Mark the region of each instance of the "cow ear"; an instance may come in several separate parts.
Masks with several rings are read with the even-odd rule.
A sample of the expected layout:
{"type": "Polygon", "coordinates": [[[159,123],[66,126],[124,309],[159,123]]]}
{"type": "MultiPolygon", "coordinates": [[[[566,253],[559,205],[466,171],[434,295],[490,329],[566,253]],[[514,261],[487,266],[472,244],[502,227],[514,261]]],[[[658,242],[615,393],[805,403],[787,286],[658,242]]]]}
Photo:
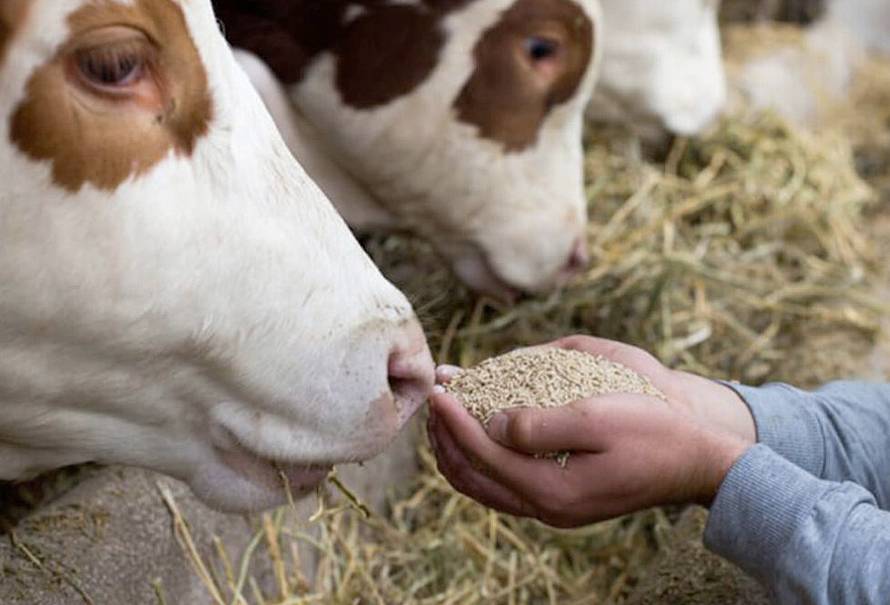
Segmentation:
{"type": "Polygon", "coordinates": [[[372,9],[354,19],[342,32],[336,46],[338,66],[336,84],[344,103],[357,109],[368,109],[380,106],[409,93],[425,81],[435,68],[445,39],[444,33],[440,27],[441,16],[434,12],[414,5],[392,4],[372,9]]]}

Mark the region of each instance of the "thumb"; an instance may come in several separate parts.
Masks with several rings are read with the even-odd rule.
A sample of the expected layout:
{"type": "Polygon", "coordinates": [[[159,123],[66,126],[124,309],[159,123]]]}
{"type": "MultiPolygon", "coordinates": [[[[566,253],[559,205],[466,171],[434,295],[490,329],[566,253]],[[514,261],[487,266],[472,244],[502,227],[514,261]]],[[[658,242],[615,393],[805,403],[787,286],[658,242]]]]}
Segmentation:
{"type": "Polygon", "coordinates": [[[559,451],[598,451],[606,446],[598,418],[609,405],[605,398],[593,398],[579,401],[559,408],[514,408],[503,411],[494,416],[488,425],[487,430],[489,437],[508,448],[530,454],[538,454],[559,451]]]}
{"type": "Polygon", "coordinates": [[[487,430],[490,438],[511,449],[530,454],[536,454],[560,451],[603,452],[612,448],[615,443],[638,431],[649,423],[658,422],[657,414],[665,408],[661,400],[646,395],[617,393],[580,400],[563,407],[545,409],[537,408],[513,408],[497,414],[488,425],[487,430]]]}

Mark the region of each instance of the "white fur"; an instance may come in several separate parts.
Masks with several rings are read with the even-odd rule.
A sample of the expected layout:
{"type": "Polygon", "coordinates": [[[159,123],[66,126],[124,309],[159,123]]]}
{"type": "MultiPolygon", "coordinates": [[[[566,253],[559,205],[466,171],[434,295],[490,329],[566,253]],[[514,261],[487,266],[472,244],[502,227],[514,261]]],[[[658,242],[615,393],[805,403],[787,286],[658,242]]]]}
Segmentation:
{"type": "Polygon", "coordinates": [[[214,105],[212,127],[189,158],[171,155],[147,173],[107,193],[88,186],[73,195],[53,185],[48,164],[31,161],[9,142],[7,123],[31,72],[50,59],[67,34],[65,17],[87,0],[34,0],[29,27],[19,33],[0,74],[0,480],[27,477],[56,466],[89,460],[145,466],[187,480],[202,498],[224,509],[255,509],[281,502],[280,482],[274,466],[263,458],[276,458],[307,489],[315,473],[298,467],[366,458],[380,451],[412,410],[407,402],[394,402],[387,381],[387,361],[394,348],[415,348],[419,375],[431,375],[431,364],[408,302],[379,273],[321,192],[295,162],[220,34],[208,0],[179,1],[208,74],[214,105]]]}
{"type": "Polygon", "coordinates": [[[269,67],[255,55],[244,50],[236,49],[234,54],[274,118],[277,126],[290,151],[331,200],[337,200],[337,209],[350,225],[368,228],[393,224],[395,219],[348,171],[336,162],[325,138],[302,114],[291,101],[285,88],[277,79],[269,67]]]}
{"type": "Polygon", "coordinates": [[[605,38],[602,76],[587,115],[593,120],[622,122],[635,126],[644,134],[657,134],[659,130],[685,135],[696,134],[718,116],[726,101],[726,79],[723,66],[718,19],[719,0],[602,0],[605,25],[600,34],[605,38]]]}
{"type": "MultiPolygon", "coordinates": [[[[583,190],[581,137],[583,110],[589,100],[598,70],[599,47],[574,98],[553,110],[542,126],[536,145],[520,153],[506,153],[501,145],[481,137],[475,128],[459,121],[452,106],[474,70],[473,49],[482,36],[512,4],[514,0],[479,0],[449,15],[443,24],[447,40],[433,73],[417,89],[381,107],[360,111],[343,104],[335,85],[336,68],[334,56],[324,53],[312,63],[304,80],[290,90],[297,108],[325,138],[324,143],[331,155],[374,199],[357,203],[334,192],[323,175],[318,180],[351,225],[358,228],[391,228],[412,230],[431,240],[466,281],[481,290],[496,291],[501,283],[528,291],[542,291],[554,286],[576,242],[585,236],[586,204],[583,190]]],[[[577,0],[596,25],[601,21],[597,0],[577,0]]],[[[280,127],[287,131],[288,116],[272,111],[280,127]]],[[[275,92],[267,80],[259,85],[265,96],[275,92]]],[[[298,158],[310,152],[291,146],[298,158]]],[[[307,140],[298,134],[287,139],[307,140]]]]}

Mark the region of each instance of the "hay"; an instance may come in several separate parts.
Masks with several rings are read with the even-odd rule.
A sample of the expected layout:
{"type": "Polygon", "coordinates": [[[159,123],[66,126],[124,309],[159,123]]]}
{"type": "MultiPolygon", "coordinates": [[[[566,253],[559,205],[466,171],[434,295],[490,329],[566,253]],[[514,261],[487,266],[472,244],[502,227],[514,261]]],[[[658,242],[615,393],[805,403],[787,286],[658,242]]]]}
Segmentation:
{"type": "MultiPolygon", "coordinates": [[[[732,25],[723,28],[724,58],[730,82],[739,82],[747,64],[772,56],[796,56],[795,63],[802,72],[795,75],[814,95],[815,111],[811,118],[821,131],[833,131],[841,134],[851,146],[859,173],[878,189],[882,199],[890,201],[890,56],[861,54],[854,46],[840,53],[849,55],[851,73],[849,90],[843,90],[847,79],[844,70],[838,71],[836,50],[826,46],[824,41],[813,46],[809,31],[793,25],[772,23],[760,23],[752,26],[732,25]],[[827,76],[826,65],[832,65],[830,72],[831,78],[827,76]]],[[[734,106],[744,107],[745,101],[741,91],[732,89],[734,106]]],[[[846,43],[856,45],[852,40],[846,43]]]]}
{"type": "MultiPolygon", "coordinates": [[[[589,232],[592,269],[563,292],[506,309],[488,300],[474,301],[453,282],[424,289],[427,275],[435,282],[449,279],[443,270],[423,269],[409,279],[396,281],[416,303],[439,360],[469,366],[499,353],[574,333],[594,334],[646,347],[669,365],[721,378],[757,383],[772,378],[795,380],[784,369],[810,335],[841,330],[871,342],[885,306],[869,294],[874,258],[871,242],[862,236],[865,209],[873,202],[873,192],[856,174],[849,145],[840,135],[817,136],[795,131],[775,116],[763,115],[724,121],[710,136],[696,141],[679,140],[663,165],[628,159],[592,144],[587,159],[588,189],[591,198],[589,232]]],[[[380,264],[402,267],[409,258],[433,265],[422,244],[392,237],[370,248],[380,264]]]]}
{"type": "Polygon", "coordinates": [[[448,392],[455,394],[467,409],[483,424],[488,424],[497,411],[519,407],[560,407],[584,398],[611,393],[637,393],[665,399],[647,378],[622,365],[600,356],[577,351],[551,348],[523,349],[489,359],[459,374],[447,386],[448,392]]]}
{"type": "MultiPolygon", "coordinates": [[[[424,244],[398,237],[376,238],[367,245],[377,261],[414,302],[440,361],[468,366],[508,350],[573,333],[590,333],[642,345],[671,366],[755,384],[772,378],[807,384],[852,374],[856,358],[843,352],[868,348],[876,336],[884,305],[872,296],[874,252],[866,233],[866,213],[875,196],[856,174],[850,143],[840,134],[811,135],[794,130],[772,115],[728,119],[702,140],[678,141],[663,164],[646,162],[618,155],[592,134],[587,160],[592,268],[563,292],[508,308],[473,297],[456,284],[424,244]],[[830,353],[817,346],[826,335],[832,336],[830,353]]],[[[283,523],[281,513],[267,517],[243,558],[240,576],[214,587],[226,603],[356,605],[589,604],[622,602],[662,546],[673,520],[659,509],[572,532],[553,531],[533,522],[497,514],[455,493],[438,473],[427,445],[418,450],[423,472],[397,495],[386,518],[364,515],[355,498],[324,496],[312,530],[283,523]],[[246,572],[252,558],[272,562],[275,596],[262,593],[246,572]],[[299,570],[308,553],[321,558],[313,589],[299,570]]]]}
{"type": "Polygon", "coordinates": [[[860,174],[877,190],[882,202],[890,202],[890,57],[871,57],[859,66],[848,99],[829,108],[824,118],[827,127],[843,133],[853,146],[856,165],[860,174]]]}
{"type": "Polygon", "coordinates": [[[352,507],[341,508],[329,494],[321,497],[325,503],[317,516],[316,532],[309,532],[306,527],[284,523],[281,512],[263,516],[255,539],[242,559],[244,571],[252,559],[265,558],[273,569],[270,594],[264,594],[258,587],[248,592],[244,574],[237,581],[231,572],[213,574],[210,570],[231,558],[218,544],[218,555],[205,558],[192,546],[187,524],[173,504],[177,534],[191,564],[207,587],[213,603],[238,605],[366,605],[584,605],[600,603],[627,595],[636,581],[629,570],[642,570],[662,547],[673,524],[664,511],[656,510],[569,533],[548,529],[532,521],[516,519],[494,513],[456,493],[436,471],[432,454],[425,445],[419,452],[423,469],[414,483],[393,505],[387,518],[368,517],[352,507]],[[301,561],[314,553],[320,559],[312,590],[301,572],[301,561]]]}

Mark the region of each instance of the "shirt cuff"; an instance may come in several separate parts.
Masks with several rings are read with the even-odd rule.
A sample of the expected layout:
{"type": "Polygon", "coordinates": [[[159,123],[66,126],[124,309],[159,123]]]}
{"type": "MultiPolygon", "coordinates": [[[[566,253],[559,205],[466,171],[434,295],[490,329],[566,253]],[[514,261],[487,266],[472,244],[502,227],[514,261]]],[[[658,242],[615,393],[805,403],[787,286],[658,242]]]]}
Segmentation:
{"type": "Polygon", "coordinates": [[[804,471],[764,445],[756,445],[734,464],[724,481],[712,506],[704,537],[706,547],[737,565],[754,577],[762,580],[771,576],[777,562],[797,531],[813,513],[816,504],[831,486],[804,471]]]}
{"type": "Polygon", "coordinates": [[[825,437],[817,415],[814,411],[817,404],[815,400],[816,395],[784,384],[771,384],[761,387],[750,387],[733,383],[725,382],[724,384],[735,391],[747,405],[755,421],[758,442],[769,447],[773,451],[816,477],[823,476],[825,461],[825,437]]]}

